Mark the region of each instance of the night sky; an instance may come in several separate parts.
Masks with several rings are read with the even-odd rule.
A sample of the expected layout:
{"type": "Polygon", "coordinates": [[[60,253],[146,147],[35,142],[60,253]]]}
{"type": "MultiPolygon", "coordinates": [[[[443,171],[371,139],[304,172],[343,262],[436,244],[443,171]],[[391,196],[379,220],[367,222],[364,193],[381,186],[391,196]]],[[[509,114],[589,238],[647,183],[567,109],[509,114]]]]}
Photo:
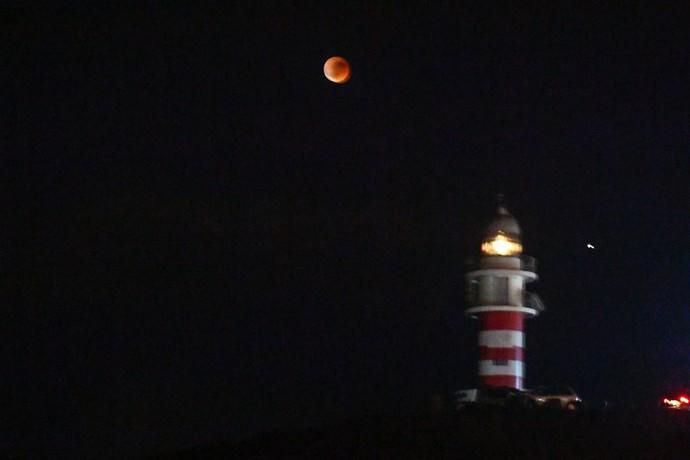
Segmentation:
{"type": "Polygon", "coordinates": [[[130,452],[241,438],[268,429],[325,423],[363,413],[403,413],[427,403],[433,396],[476,385],[476,322],[463,315],[465,259],[477,256],[484,229],[494,213],[497,192],[522,225],[525,253],[537,257],[540,282],[529,286],[543,298],[548,311],[527,323],[527,386],[565,382],[589,399],[647,403],[673,385],[690,385],[690,33],[681,10],[640,2],[628,9],[517,8],[513,9],[356,7],[344,1],[328,9],[261,1],[263,7],[227,5],[177,7],[123,2],[107,8],[38,8],[19,1],[1,8],[2,206],[0,265],[3,448],[109,449],[130,452]],[[324,78],[322,64],[332,54],[347,57],[354,71],[347,85],[335,85],[324,78]]]}

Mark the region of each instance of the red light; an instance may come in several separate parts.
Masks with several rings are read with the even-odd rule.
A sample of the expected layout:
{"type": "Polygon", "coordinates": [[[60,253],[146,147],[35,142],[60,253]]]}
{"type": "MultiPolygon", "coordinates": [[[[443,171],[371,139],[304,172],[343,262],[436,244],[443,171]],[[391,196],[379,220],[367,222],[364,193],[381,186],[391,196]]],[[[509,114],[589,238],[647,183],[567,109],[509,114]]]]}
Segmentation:
{"type": "Polygon", "coordinates": [[[686,404],[690,403],[690,400],[686,397],[688,396],[680,396],[679,398],[680,402],[686,404]]]}

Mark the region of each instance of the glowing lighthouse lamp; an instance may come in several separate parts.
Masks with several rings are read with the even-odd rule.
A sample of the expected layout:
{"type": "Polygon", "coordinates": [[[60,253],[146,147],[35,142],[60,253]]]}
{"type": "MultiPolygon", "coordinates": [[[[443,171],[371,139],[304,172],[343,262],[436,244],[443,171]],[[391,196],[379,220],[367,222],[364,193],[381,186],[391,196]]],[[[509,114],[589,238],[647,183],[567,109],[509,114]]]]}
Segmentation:
{"type": "Polygon", "coordinates": [[[490,239],[482,244],[482,253],[488,255],[511,256],[521,255],[522,249],[522,245],[517,241],[504,235],[499,229],[499,233],[495,235],[490,239]]]}
{"type": "Polygon", "coordinates": [[[481,248],[481,257],[477,266],[473,267],[466,275],[466,315],[479,320],[479,364],[478,369],[480,384],[485,387],[507,387],[522,389],[525,376],[525,345],[524,318],[537,316],[544,308],[538,296],[525,290],[526,284],[538,279],[536,272],[534,258],[522,255],[521,232],[517,221],[503,205],[499,205],[496,216],[487,229],[481,248]]]}

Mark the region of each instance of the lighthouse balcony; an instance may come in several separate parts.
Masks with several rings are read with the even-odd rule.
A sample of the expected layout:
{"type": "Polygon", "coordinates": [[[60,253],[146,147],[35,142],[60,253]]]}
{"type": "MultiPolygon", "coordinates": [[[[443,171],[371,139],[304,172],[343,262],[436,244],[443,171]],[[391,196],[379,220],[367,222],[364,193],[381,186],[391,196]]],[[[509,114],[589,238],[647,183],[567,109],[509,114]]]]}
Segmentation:
{"type": "Polygon", "coordinates": [[[519,311],[531,315],[536,315],[545,310],[544,304],[540,297],[536,293],[523,290],[512,290],[508,289],[508,285],[501,282],[501,280],[493,280],[492,285],[490,289],[482,289],[479,283],[475,281],[471,281],[466,285],[465,294],[465,304],[467,308],[466,313],[473,314],[490,311],[519,311]]]}
{"type": "Polygon", "coordinates": [[[540,311],[524,306],[500,305],[493,305],[489,306],[474,306],[466,309],[464,315],[475,318],[482,314],[492,312],[512,312],[521,313],[529,317],[533,317],[538,315],[540,311]]]}
{"type": "Polygon", "coordinates": [[[537,272],[537,261],[534,257],[526,255],[522,255],[518,256],[485,256],[478,260],[470,259],[466,261],[465,266],[466,271],[469,272],[487,269],[500,269],[517,270],[535,273],[537,272]]]}

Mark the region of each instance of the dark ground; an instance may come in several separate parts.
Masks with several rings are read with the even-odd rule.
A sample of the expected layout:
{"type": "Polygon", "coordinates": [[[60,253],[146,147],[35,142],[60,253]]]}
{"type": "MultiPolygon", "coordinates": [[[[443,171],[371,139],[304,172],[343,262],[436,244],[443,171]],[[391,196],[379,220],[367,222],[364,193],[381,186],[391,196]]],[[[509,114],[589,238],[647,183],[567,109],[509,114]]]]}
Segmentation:
{"type": "Polygon", "coordinates": [[[282,458],[398,458],[557,459],[657,459],[688,458],[690,451],[690,412],[665,412],[658,409],[627,409],[593,410],[574,413],[546,409],[533,411],[475,410],[462,413],[451,412],[421,415],[397,416],[373,416],[350,420],[319,429],[272,432],[256,436],[239,443],[202,446],[154,458],[238,458],[259,459],[282,458]]]}

